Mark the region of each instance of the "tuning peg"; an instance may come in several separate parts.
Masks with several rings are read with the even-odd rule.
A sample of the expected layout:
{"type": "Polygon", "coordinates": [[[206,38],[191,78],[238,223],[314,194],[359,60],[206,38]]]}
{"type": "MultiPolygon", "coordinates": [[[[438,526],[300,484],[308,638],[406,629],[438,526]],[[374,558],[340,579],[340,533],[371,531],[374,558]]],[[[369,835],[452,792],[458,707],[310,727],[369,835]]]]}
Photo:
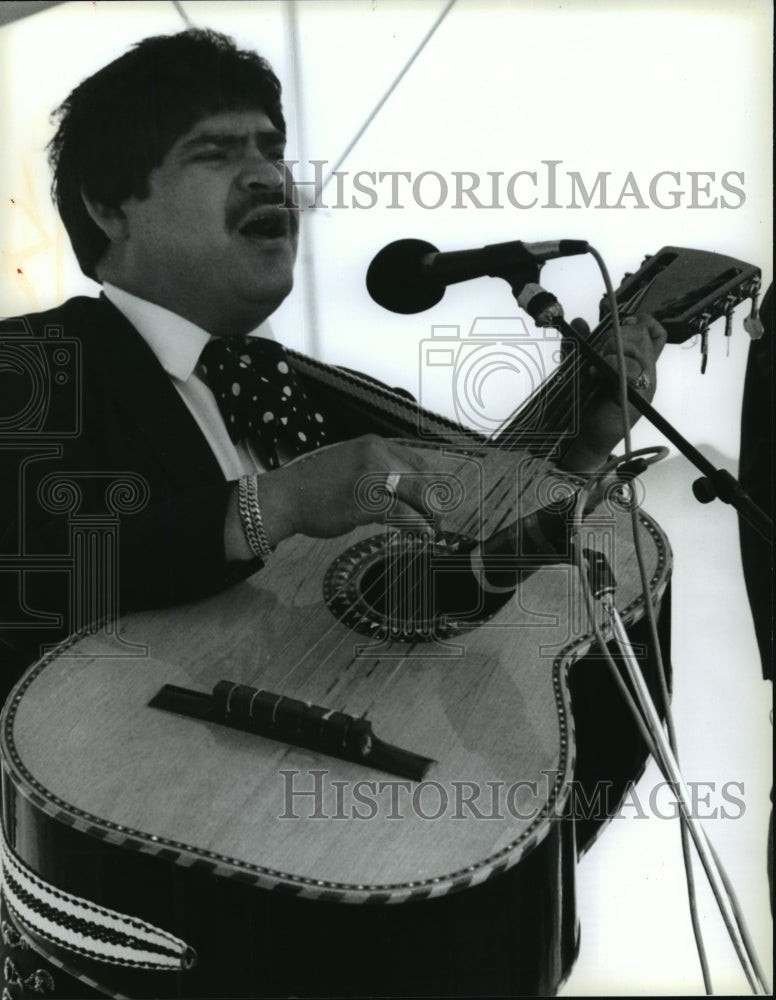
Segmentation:
{"type": "Polygon", "coordinates": [[[746,331],[754,341],[761,339],[764,334],[764,327],[759,317],[752,317],[750,316],[745,319],[743,324],[746,331]]]}
{"type": "Polygon", "coordinates": [[[697,331],[700,335],[701,339],[701,374],[705,374],[708,360],[708,333],[709,323],[711,319],[711,314],[705,310],[698,318],[698,326],[697,331]]]}
{"type": "Polygon", "coordinates": [[[744,321],[744,328],[753,340],[758,340],[764,335],[764,328],[758,314],[758,293],[756,290],[752,296],[752,302],[750,314],[744,321]]]}
{"type": "Polygon", "coordinates": [[[729,358],[730,348],[730,339],[732,335],[732,329],[733,311],[731,307],[725,314],[725,328],[724,335],[726,339],[727,349],[727,355],[729,358]]]}

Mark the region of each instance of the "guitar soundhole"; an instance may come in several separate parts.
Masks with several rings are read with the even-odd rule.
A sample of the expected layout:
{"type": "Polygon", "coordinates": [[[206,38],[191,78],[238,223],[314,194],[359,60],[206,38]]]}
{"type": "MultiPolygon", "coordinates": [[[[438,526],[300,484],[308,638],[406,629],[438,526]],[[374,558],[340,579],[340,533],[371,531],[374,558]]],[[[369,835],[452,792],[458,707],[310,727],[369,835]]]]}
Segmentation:
{"type": "Polygon", "coordinates": [[[455,636],[474,628],[492,616],[496,608],[487,608],[468,563],[467,552],[475,544],[463,535],[443,531],[432,538],[427,534],[407,532],[390,534],[385,532],[370,537],[348,549],[331,564],[324,579],[323,596],[330,610],[343,624],[364,635],[402,642],[419,642],[455,636]]]}

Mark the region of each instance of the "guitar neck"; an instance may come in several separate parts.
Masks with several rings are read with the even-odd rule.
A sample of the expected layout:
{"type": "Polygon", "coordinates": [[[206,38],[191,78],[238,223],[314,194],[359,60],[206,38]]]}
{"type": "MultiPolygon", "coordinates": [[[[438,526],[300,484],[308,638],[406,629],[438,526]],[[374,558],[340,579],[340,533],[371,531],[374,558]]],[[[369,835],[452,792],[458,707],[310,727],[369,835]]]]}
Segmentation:
{"type": "MultiPolygon", "coordinates": [[[[500,430],[488,438],[448,418],[420,407],[412,398],[363,375],[327,365],[291,350],[294,367],[334,401],[337,409],[346,411],[349,425],[393,436],[419,438],[432,446],[450,443],[480,445],[490,444],[509,451],[523,449],[543,458],[562,456],[587,409],[607,391],[579,350],[571,352],[500,430]]],[[[636,273],[627,275],[616,292],[619,314],[648,313],[663,323],[670,343],[679,343],[698,335],[704,345],[709,324],[722,315],[730,316],[734,308],[746,298],[756,298],[760,282],[760,270],[748,264],[716,253],[667,246],[646,259],[636,273]]],[[[601,307],[601,321],[585,340],[593,349],[603,342],[612,327],[605,299],[601,307]]]]}
{"type": "MultiPolygon", "coordinates": [[[[664,247],[657,253],[646,257],[637,272],[627,275],[615,293],[619,317],[640,313],[649,314],[660,322],[666,330],[668,343],[680,344],[694,337],[700,338],[703,359],[701,371],[705,370],[709,326],[719,318],[726,317],[725,336],[732,334],[732,311],[745,299],[752,299],[751,314],[743,324],[753,337],[758,332],[757,299],[760,287],[760,270],[740,260],[714,253],[675,247],[664,247]]],[[[599,363],[585,348],[586,343],[593,349],[601,345],[612,328],[608,300],[604,298],[601,304],[601,322],[584,338],[566,324],[561,324],[562,332],[576,343],[578,349],[568,356],[496,436],[498,445],[511,450],[522,448],[548,456],[562,455],[586,409],[608,391],[590,365],[599,363]]],[[[637,399],[638,408],[687,455],[686,442],[649,407],[642,407],[637,399]]]]}
{"type": "MultiPolygon", "coordinates": [[[[575,433],[582,416],[605,390],[578,351],[570,350],[557,368],[525,402],[516,413],[493,438],[499,447],[512,451],[524,449],[538,456],[549,457],[561,457],[575,433]]],[[[608,320],[599,324],[586,338],[591,347],[598,347],[611,324],[608,320]]]]}
{"type": "Polygon", "coordinates": [[[336,407],[347,409],[353,426],[393,436],[424,439],[430,444],[460,443],[464,441],[478,447],[487,442],[481,434],[463,427],[453,420],[420,407],[412,397],[358,373],[328,365],[296,352],[289,351],[295,370],[314,383],[320,393],[334,398],[336,407]]]}

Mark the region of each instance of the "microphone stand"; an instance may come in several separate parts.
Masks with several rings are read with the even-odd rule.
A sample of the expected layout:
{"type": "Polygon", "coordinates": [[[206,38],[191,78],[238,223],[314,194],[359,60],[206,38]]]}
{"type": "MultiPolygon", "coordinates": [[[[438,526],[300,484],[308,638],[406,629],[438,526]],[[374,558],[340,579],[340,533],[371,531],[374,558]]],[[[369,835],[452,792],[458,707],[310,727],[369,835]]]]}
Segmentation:
{"type": "MultiPolygon", "coordinates": [[[[704,833],[692,816],[687,791],[670,742],[664,736],[661,721],[641,673],[614,599],[615,582],[603,554],[583,550],[588,560],[587,573],[580,558],[578,564],[595,635],[615,677],[623,688],[648,747],[676,794],[682,821],[693,840],[742,968],[754,994],[767,994],[769,990],[750,942],[735,896],[729,894],[725,875],[704,833]],[[632,687],[632,695],[607,650],[606,641],[597,623],[592,599],[601,601],[614,639],[619,647],[626,674],[632,687]]],[[[636,390],[626,382],[626,399],[696,466],[704,476],[693,484],[693,494],[703,504],[717,498],[734,506],[741,516],[772,546],[772,520],[752,500],[728,470],[718,469],[685,439],[675,427],[636,390]]],[[[507,277],[519,305],[530,314],[538,326],[553,327],[575,344],[584,358],[600,373],[605,385],[620,390],[619,373],[564,318],[563,309],[556,297],[538,285],[538,266],[526,263],[507,277]]],[[[655,639],[654,617],[649,612],[655,639]]],[[[651,604],[645,591],[645,604],[651,604]]],[[[576,543],[573,550],[580,555],[576,543]]]]}
{"type": "MultiPolygon", "coordinates": [[[[731,473],[724,469],[718,469],[699,451],[658,411],[632,385],[626,384],[628,402],[645,417],[702,473],[702,477],[693,483],[693,494],[700,503],[707,503],[717,498],[733,506],[747,523],[752,527],[772,546],[773,540],[773,523],[771,518],[756,505],[731,473]]],[[[518,304],[531,315],[538,326],[553,327],[576,345],[583,357],[593,365],[606,385],[616,390],[619,386],[619,377],[616,369],[606,361],[564,317],[563,309],[556,297],[537,284],[538,272],[536,265],[528,265],[524,268],[506,275],[499,275],[509,281],[518,304]]]]}

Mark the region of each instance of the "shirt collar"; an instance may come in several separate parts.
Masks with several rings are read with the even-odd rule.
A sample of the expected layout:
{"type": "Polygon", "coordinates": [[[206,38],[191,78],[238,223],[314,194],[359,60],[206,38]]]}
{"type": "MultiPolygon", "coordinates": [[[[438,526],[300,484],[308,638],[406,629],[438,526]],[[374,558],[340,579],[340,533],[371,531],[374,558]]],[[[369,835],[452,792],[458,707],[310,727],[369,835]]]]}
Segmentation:
{"type": "MultiPolygon", "coordinates": [[[[106,297],[138,331],[167,373],[171,376],[184,382],[188,380],[197,364],[205,344],[211,339],[211,335],[190,321],[165,308],[105,282],[102,287],[106,297]]],[[[269,323],[264,323],[248,335],[274,339],[269,323]]]]}

